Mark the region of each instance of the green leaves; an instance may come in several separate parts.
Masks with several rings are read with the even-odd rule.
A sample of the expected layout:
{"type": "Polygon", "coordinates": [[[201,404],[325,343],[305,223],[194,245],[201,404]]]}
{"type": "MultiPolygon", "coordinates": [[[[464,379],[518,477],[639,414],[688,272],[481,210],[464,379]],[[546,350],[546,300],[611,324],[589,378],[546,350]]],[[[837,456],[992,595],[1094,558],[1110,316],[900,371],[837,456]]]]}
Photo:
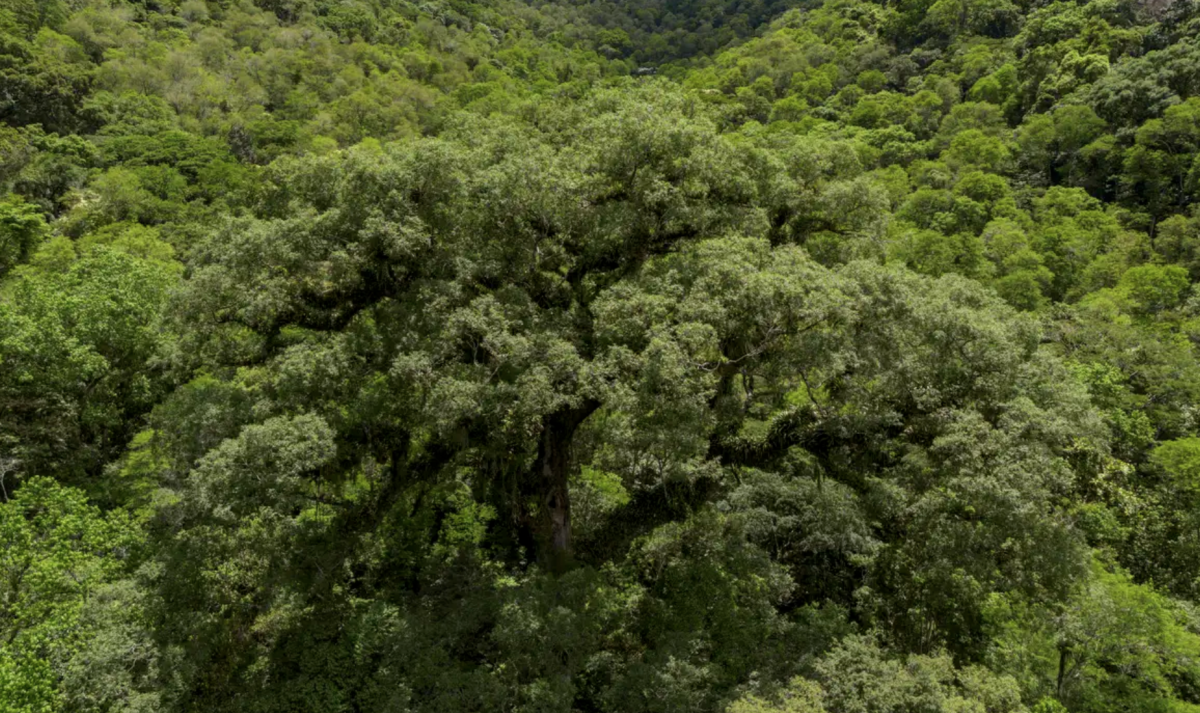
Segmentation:
{"type": "Polygon", "coordinates": [[[869,636],[854,635],[846,637],[814,666],[817,681],[797,677],[768,700],[755,696],[744,697],[727,708],[728,713],[856,713],[936,711],[947,713],[962,711],[992,711],[1008,713],[1022,713],[1027,710],[1022,704],[1016,680],[1009,676],[997,675],[982,667],[972,666],[956,668],[947,655],[911,656],[904,660],[892,658],[869,636]]]}
{"type": "Polygon", "coordinates": [[[335,456],[332,430],[317,417],[303,415],[292,419],[278,418],[242,430],[237,439],[225,442],[200,461],[192,475],[186,507],[232,524],[265,506],[287,513],[294,513],[319,500],[320,484],[309,480],[335,456]]]}
{"type": "Polygon", "coordinates": [[[160,387],[146,367],[161,341],[156,319],[174,277],[173,271],[114,251],[100,250],[67,266],[65,272],[22,271],[7,286],[9,297],[0,305],[0,401],[5,406],[0,421],[0,439],[21,463],[20,472],[31,475],[51,474],[62,480],[104,491],[109,485],[92,480],[122,450],[137,429],[136,418],[147,412],[159,396],[160,387]]]}
{"type": "MultiPolygon", "coordinates": [[[[77,126],[80,105],[90,86],[92,66],[82,48],[73,40],[50,29],[44,28],[25,39],[18,39],[6,32],[0,51],[0,87],[6,99],[0,105],[0,118],[14,125],[40,124],[49,130],[69,131],[77,126]]],[[[0,17],[0,28],[5,24],[4,20],[13,16],[6,10],[0,17]]],[[[61,3],[51,2],[48,7],[61,7],[61,3]]],[[[22,4],[35,5],[21,0],[22,4]]]]}
{"type": "Polygon", "coordinates": [[[1145,706],[1162,705],[1175,696],[1173,686],[1194,676],[1195,656],[1200,641],[1190,628],[1190,611],[1155,591],[1152,586],[1135,584],[1123,571],[1094,562],[1086,586],[1071,599],[1061,611],[1031,607],[1018,601],[994,600],[989,613],[998,629],[992,655],[999,666],[1016,674],[1030,695],[1052,695],[1068,705],[1086,709],[1104,705],[1104,701],[1118,699],[1145,706]]]}
{"type": "Polygon", "coordinates": [[[0,204],[0,279],[17,265],[26,261],[33,251],[49,232],[41,212],[18,197],[13,196],[0,204]]]}
{"type": "Polygon", "coordinates": [[[1200,439],[1189,438],[1165,442],[1154,449],[1151,455],[1152,461],[1166,471],[1174,484],[1185,492],[1190,492],[1200,486],[1200,439]]]}
{"type": "Polygon", "coordinates": [[[90,610],[100,605],[92,599],[108,584],[129,570],[140,554],[142,536],[136,521],[122,510],[105,514],[89,504],[81,491],[63,487],[46,478],[29,479],[10,497],[13,484],[8,482],[0,509],[0,691],[10,709],[24,713],[42,713],[58,709],[69,693],[60,687],[61,678],[95,633],[90,610]]]}
{"type": "Polygon", "coordinates": [[[0,703],[24,711],[380,711],[945,713],[1167,711],[1199,701],[1191,604],[1200,601],[1197,466],[1200,221],[1194,214],[1198,139],[1195,23],[1184,6],[1050,2],[1033,9],[999,0],[830,1],[786,11],[778,1],[401,2],[300,0],[72,3],[13,0],[0,18],[0,181],[10,197],[0,202],[0,502],[0,639],[0,703]],[[144,544],[126,507],[148,507],[149,562],[123,556],[144,544]]]}

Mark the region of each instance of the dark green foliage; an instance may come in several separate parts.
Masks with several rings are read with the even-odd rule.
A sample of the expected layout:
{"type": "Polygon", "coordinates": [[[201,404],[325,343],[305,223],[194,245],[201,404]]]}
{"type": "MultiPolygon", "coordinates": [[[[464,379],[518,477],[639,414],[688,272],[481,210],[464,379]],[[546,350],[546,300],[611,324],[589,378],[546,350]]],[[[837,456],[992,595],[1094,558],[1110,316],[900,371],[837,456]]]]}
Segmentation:
{"type": "Polygon", "coordinates": [[[19,197],[12,197],[0,205],[0,276],[28,259],[32,252],[47,235],[48,229],[44,217],[32,206],[19,197]]]}

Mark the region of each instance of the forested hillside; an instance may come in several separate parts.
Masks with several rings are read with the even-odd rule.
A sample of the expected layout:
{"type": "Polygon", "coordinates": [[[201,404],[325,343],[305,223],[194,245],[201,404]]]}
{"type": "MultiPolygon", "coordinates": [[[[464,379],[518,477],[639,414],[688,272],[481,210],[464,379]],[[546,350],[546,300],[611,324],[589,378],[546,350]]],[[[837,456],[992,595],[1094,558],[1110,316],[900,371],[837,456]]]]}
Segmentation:
{"type": "Polygon", "coordinates": [[[1191,0],[478,0],[0,0],[0,713],[1183,713],[1200,711],[1200,121],[1200,6],[1191,0]]]}

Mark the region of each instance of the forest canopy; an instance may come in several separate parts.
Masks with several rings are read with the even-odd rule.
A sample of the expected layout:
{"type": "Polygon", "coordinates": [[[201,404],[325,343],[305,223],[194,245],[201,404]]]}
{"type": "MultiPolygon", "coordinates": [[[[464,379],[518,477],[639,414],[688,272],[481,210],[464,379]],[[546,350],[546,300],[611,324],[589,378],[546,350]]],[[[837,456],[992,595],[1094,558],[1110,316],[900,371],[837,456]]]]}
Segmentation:
{"type": "Polygon", "coordinates": [[[0,0],[0,713],[1107,713],[1200,711],[1200,6],[1191,0],[430,0],[0,0]]]}

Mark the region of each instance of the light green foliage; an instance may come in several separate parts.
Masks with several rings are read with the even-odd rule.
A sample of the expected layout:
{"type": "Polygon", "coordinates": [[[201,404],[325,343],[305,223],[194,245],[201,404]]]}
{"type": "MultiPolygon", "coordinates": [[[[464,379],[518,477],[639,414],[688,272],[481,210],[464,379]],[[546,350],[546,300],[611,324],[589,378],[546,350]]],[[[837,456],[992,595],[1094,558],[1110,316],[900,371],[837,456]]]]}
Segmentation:
{"type": "Polygon", "coordinates": [[[582,466],[577,480],[571,484],[570,496],[573,509],[573,524],[579,536],[586,538],[603,523],[606,517],[618,508],[629,504],[631,497],[619,474],[596,469],[589,466],[582,466]]]}
{"type": "Polygon", "coordinates": [[[1154,449],[1150,456],[1153,462],[1164,469],[1170,476],[1175,486],[1184,492],[1191,492],[1200,487],[1200,439],[1188,438],[1163,443],[1154,449]]]}
{"type": "Polygon", "coordinates": [[[1016,680],[976,667],[956,669],[947,655],[911,656],[904,661],[888,657],[870,637],[853,636],[845,639],[816,665],[816,672],[823,689],[826,710],[832,713],[882,713],[886,711],[955,711],[977,711],[1023,713],[1026,709],[1021,702],[1016,680]]]}
{"type": "MultiPolygon", "coordinates": [[[[135,521],[121,510],[105,514],[89,504],[81,491],[60,486],[43,477],[26,481],[15,494],[0,503],[0,693],[6,709],[19,713],[44,713],[60,710],[66,701],[57,681],[70,669],[82,665],[78,658],[95,643],[89,640],[104,626],[95,620],[95,611],[104,608],[106,585],[120,577],[137,555],[143,537],[135,521]]],[[[4,484],[6,493],[16,487],[12,482],[4,484]]]]}
{"type": "Polygon", "coordinates": [[[990,655],[999,667],[1015,674],[1031,695],[1052,695],[1070,707],[1085,710],[1109,710],[1123,705],[1162,706],[1173,697],[1175,685],[1194,678],[1195,658],[1200,642],[1193,629],[1190,610],[1156,592],[1152,586],[1135,584],[1123,570],[1113,570],[1095,561],[1087,585],[1073,596],[1060,611],[1034,607],[1020,601],[997,598],[990,603],[988,616],[996,630],[996,642],[990,655]]]}
{"type": "Polygon", "coordinates": [[[748,696],[736,701],[727,708],[727,713],[824,713],[826,710],[822,704],[822,689],[815,682],[796,677],[778,697],[778,702],[773,702],[754,696],[748,696]]]}
{"type": "Polygon", "coordinates": [[[1117,286],[1117,291],[1132,302],[1132,312],[1153,315],[1179,306],[1189,285],[1186,270],[1178,266],[1165,266],[1146,265],[1132,268],[1124,272],[1117,286]]]}
{"type": "Polygon", "coordinates": [[[889,657],[870,636],[845,637],[814,666],[815,681],[797,677],[770,700],[754,696],[743,697],[727,708],[727,713],[850,713],[935,712],[1024,713],[1028,710],[1021,702],[1020,692],[1014,677],[995,674],[982,667],[956,668],[947,655],[911,656],[905,660],[889,657]]]}
{"type": "Polygon", "coordinates": [[[124,224],[119,223],[106,226],[95,232],[84,236],[76,242],[76,248],[85,255],[107,247],[162,267],[166,271],[181,272],[183,266],[175,260],[176,252],[173,246],[160,238],[161,232],[152,227],[143,226],[138,224],[124,224]]]}

